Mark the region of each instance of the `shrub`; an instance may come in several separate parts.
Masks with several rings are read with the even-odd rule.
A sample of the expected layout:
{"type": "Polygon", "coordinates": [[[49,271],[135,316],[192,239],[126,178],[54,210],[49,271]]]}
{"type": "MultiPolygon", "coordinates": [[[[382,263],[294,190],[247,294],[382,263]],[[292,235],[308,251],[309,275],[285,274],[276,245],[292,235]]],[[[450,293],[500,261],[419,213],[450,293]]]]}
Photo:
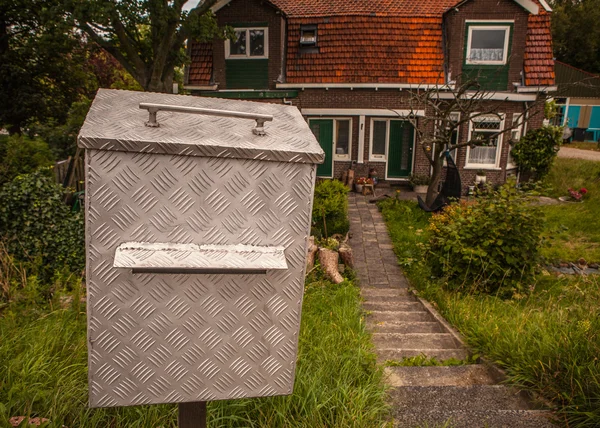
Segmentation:
{"type": "Polygon", "coordinates": [[[40,167],[45,167],[53,165],[54,158],[48,145],[43,140],[37,139],[33,139],[21,136],[12,136],[0,141],[0,184],[10,181],[18,175],[31,173],[40,167]]]}
{"type": "Polygon", "coordinates": [[[437,273],[446,277],[449,289],[466,290],[478,292],[506,294],[524,292],[528,289],[528,281],[532,280],[539,259],[540,237],[543,226],[540,212],[529,204],[525,195],[509,183],[480,197],[474,204],[464,202],[450,205],[443,212],[432,216],[429,227],[431,234],[429,253],[433,266],[437,273]]]}
{"type": "Polygon", "coordinates": [[[319,237],[323,236],[328,237],[334,234],[340,234],[344,235],[348,232],[349,228],[347,201],[348,188],[338,180],[324,180],[316,184],[312,216],[313,234],[319,237]]]}
{"type": "Polygon", "coordinates": [[[511,153],[515,161],[522,172],[530,172],[535,174],[539,180],[547,175],[559,150],[562,139],[562,127],[547,126],[530,131],[517,142],[511,153]]]}
{"type": "Polygon", "coordinates": [[[83,215],[79,213],[75,215],[63,201],[63,188],[55,184],[50,169],[42,169],[33,173],[19,176],[12,181],[3,185],[0,189],[0,237],[4,242],[9,253],[19,262],[26,263],[30,274],[36,274],[43,284],[50,284],[53,276],[60,272],[81,272],[85,264],[83,215]]]}

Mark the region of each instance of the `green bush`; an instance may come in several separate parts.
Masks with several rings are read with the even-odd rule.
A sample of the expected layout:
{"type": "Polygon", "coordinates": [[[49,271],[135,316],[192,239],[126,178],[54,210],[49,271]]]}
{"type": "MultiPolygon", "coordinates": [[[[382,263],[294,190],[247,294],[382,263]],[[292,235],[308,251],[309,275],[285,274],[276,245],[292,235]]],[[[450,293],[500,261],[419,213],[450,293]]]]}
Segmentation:
{"type": "MultiPolygon", "coordinates": [[[[55,184],[50,169],[41,169],[33,173],[19,176],[12,181],[3,185],[0,189],[0,237],[15,260],[26,264],[30,273],[37,275],[42,284],[51,284],[54,274],[65,272],[81,272],[85,264],[83,215],[79,213],[73,214],[63,200],[63,188],[55,184]]],[[[41,292],[47,296],[50,290],[41,292]]]]}
{"type": "Polygon", "coordinates": [[[459,203],[450,205],[441,213],[432,216],[429,227],[431,234],[429,253],[435,271],[446,278],[450,289],[509,295],[527,291],[539,261],[539,253],[543,223],[540,212],[529,204],[525,195],[509,183],[494,191],[490,191],[481,197],[474,203],[459,203]]]}
{"type": "Polygon", "coordinates": [[[562,142],[562,127],[547,126],[540,128],[531,130],[523,137],[516,144],[511,153],[515,161],[522,172],[532,173],[540,180],[548,174],[562,142]]]}
{"type": "Polygon", "coordinates": [[[347,201],[348,188],[338,180],[325,180],[317,183],[315,190],[313,209],[312,214],[313,234],[319,237],[328,237],[334,234],[340,234],[344,235],[348,232],[349,228],[347,201]]]}
{"type": "Polygon", "coordinates": [[[49,147],[45,141],[37,138],[33,139],[21,136],[11,136],[0,140],[0,184],[10,181],[18,175],[31,173],[40,167],[50,166],[54,164],[54,157],[49,147]]]}

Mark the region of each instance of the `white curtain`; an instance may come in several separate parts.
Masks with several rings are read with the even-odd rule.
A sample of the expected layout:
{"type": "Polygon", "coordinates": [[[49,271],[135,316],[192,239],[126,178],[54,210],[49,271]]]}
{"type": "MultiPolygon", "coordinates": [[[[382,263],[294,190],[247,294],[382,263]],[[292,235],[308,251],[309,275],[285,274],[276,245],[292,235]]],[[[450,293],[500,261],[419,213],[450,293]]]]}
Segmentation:
{"type": "Polygon", "coordinates": [[[495,165],[496,159],[496,155],[497,147],[476,147],[470,148],[469,157],[469,163],[478,164],[491,164],[495,165]]]}
{"type": "Polygon", "coordinates": [[[470,60],[475,61],[503,61],[504,49],[486,49],[472,48],[470,52],[470,60]]]}

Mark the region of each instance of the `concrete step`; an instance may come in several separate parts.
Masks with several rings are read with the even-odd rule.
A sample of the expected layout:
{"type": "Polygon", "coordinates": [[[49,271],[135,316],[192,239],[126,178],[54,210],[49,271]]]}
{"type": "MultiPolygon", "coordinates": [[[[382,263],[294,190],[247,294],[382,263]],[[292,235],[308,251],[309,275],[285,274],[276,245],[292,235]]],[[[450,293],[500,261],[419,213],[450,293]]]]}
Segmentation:
{"type": "Polygon", "coordinates": [[[491,370],[486,366],[482,364],[471,364],[473,365],[451,366],[411,367],[385,367],[386,379],[386,383],[393,387],[412,386],[458,386],[481,385],[494,385],[500,380],[495,371],[491,370]]]}
{"type": "Polygon", "coordinates": [[[433,349],[456,349],[461,347],[450,333],[410,333],[406,334],[390,333],[376,333],[372,335],[375,346],[380,350],[389,349],[410,350],[433,349]]]}
{"type": "MultiPolygon", "coordinates": [[[[381,303],[389,306],[391,309],[395,307],[396,304],[411,303],[418,303],[415,297],[408,295],[400,296],[402,295],[395,295],[390,296],[382,295],[369,295],[362,292],[361,293],[364,300],[363,304],[366,303],[378,304],[381,303]]],[[[422,305],[419,307],[422,309],[422,305]]]]}
{"type": "Polygon", "coordinates": [[[431,314],[425,310],[419,311],[380,311],[372,310],[368,315],[368,319],[374,322],[431,322],[435,320],[431,314]]]}
{"type": "Polygon", "coordinates": [[[394,428],[402,428],[435,427],[464,428],[557,428],[550,421],[553,412],[536,410],[505,410],[471,411],[466,409],[453,411],[436,410],[427,412],[408,412],[402,413],[394,412],[394,428]]]}
{"type": "Polygon", "coordinates": [[[393,388],[389,393],[396,411],[403,413],[408,411],[416,413],[432,411],[458,411],[462,410],[477,411],[504,410],[529,410],[529,404],[518,391],[501,385],[472,385],[470,386],[406,386],[393,388]]]}
{"type": "Polygon", "coordinates": [[[410,333],[444,333],[442,326],[436,322],[381,322],[377,323],[373,322],[368,322],[367,325],[372,333],[399,333],[403,334],[410,333]]]}
{"type": "Polygon", "coordinates": [[[363,309],[367,311],[385,311],[389,312],[391,311],[396,312],[398,311],[407,312],[424,311],[424,307],[420,302],[412,300],[407,300],[400,302],[370,302],[368,301],[363,303],[363,309]]]}
{"type": "Polygon", "coordinates": [[[383,298],[406,297],[410,297],[415,302],[414,296],[408,291],[408,288],[382,288],[362,287],[361,290],[361,294],[365,300],[370,300],[383,298]]]}
{"type": "Polygon", "coordinates": [[[435,358],[439,361],[444,361],[449,359],[466,360],[469,356],[469,352],[465,349],[455,348],[457,349],[377,349],[378,362],[383,363],[390,360],[395,361],[401,361],[405,358],[408,358],[420,356],[424,356],[428,358],[435,358]]]}

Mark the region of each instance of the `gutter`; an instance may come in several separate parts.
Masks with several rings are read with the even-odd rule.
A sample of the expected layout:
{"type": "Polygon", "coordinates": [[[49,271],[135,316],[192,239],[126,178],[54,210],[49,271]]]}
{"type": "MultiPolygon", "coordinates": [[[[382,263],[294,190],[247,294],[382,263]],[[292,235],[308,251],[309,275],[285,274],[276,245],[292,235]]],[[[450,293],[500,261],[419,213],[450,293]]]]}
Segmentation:
{"type": "Polygon", "coordinates": [[[280,89],[332,89],[397,89],[401,90],[406,89],[418,89],[425,90],[436,89],[442,91],[453,90],[456,86],[453,84],[446,85],[434,84],[421,84],[399,83],[278,83],[275,88],[280,89]]]}

